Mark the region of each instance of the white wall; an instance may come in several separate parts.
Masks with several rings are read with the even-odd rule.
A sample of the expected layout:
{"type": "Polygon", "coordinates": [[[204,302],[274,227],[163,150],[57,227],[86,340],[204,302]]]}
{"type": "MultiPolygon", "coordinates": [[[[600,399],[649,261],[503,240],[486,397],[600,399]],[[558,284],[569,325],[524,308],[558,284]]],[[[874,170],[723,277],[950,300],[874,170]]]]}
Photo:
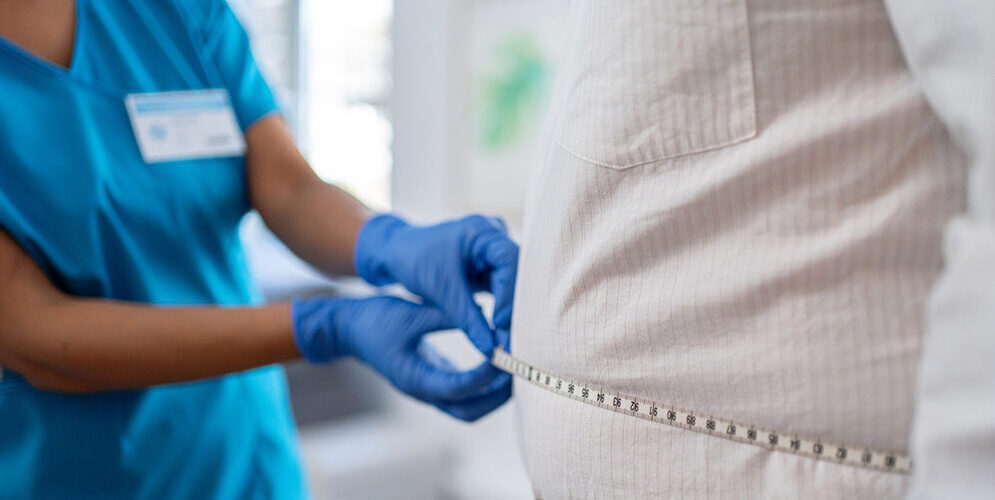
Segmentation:
{"type": "Polygon", "coordinates": [[[449,104],[449,97],[452,92],[450,75],[452,62],[448,56],[451,49],[449,32],[452,0],[423,0],[415,1],[395,1],[393,34],[394,42],[393,76],[394,80],[391,107],[394,125],[392,187],[392,201],[395,209],[409,216],[424,220],[434,220],[453,214],[453,184],[446,166],[452,162],[451,149],[452,141],[447,132],[454,110],[449,104]]]}
{"type": "MultiPolygon", "coordinates": [[[[488,69],[489,43],[500,36],[498,30],[522,30],[531,34],[536,46],[548,52],[554,66],[559,40],[558,21],[566,7],[564,0],[395,0],[394,29],[392,116],[394,126],[392,186],[393,209],[418,221],[432,221],[478,211],[505,216],[514,236],[520,227],[526,186],[536,163],[533,156],[538,143],[539,125],[524,129],[532,134],[504,153],[482,153],[474,147],[478,79],[475,72],[488,69]]],[[[459,498],[488,499],[532,498],[531,488],[518,445],[517,416],[514,401],[475,425],[458,424],[433,409],[399,398],[394,407],[420,425],[424,432],[446,428],[440,439],[448,441],[458,458],[452,493],[459,498]]],[[[471,365],[482,357],[458,334],[449,334],[435,343],[442,351],[463,365],[471,365]]]]}
{"type": "Polygon", "coordinates": [[[539,108],[520,132],[522,136],[513,145],[499,151],[482,150],[476,141],[481,114],[481,73],[491,70],[501,71],[499,58],[491,53],[504,32],[513,35],[519,32],[542,53],[549,66],[548,87],[552,87],[552,70],[559,55],[561,39],[559,21],[566,9],[566,0],[426,0],[417,2],[395,1],[393,86],[392,109],[394,126],[393,206],[397,210],[419,220],[434,220],[477,211],[504,216],[514,232],[520,225],[526,188],[535,165],[542,112],[539,108]]]}

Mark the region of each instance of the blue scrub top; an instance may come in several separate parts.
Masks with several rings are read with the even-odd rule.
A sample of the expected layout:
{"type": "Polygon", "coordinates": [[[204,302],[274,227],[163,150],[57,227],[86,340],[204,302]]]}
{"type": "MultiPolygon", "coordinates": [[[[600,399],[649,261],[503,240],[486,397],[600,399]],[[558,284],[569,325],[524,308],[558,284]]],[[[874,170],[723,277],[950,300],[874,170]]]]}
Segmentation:
{"type": "MultiPolygon", "coordinates": [[[[68,71],[31,55],[0,37],[0,225],[16,239],[60,289],[74,295],[160,304],[248,304],[255,299],[236,229],[249,207],[243,157],[144,163],[126,113],[125,96],[131,93],[226,88],[242,130],[277,107],[253,60],[245,32],[223,0],[76,0],[78,17],[74,57],[68,71]]],[[[0,383],[0,498],[297,498],[305,496],[295,434],[283,371],[275,366],[193,383],[93,395],[65,395],[36,390],[8,370],[0,383]]]]}

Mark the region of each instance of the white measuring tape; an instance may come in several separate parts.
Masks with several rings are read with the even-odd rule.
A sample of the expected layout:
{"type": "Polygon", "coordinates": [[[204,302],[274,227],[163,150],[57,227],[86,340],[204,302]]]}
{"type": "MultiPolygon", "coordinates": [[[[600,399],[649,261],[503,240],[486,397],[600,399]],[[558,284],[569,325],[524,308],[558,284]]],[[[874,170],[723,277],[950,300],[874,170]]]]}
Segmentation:
{"type": "Polygon", "coordinates": [[[492,364],[502,370],[522,378],[536,386],[590,405],[655,422],[730,440],[806,457],[874,470],[907,474],[911,468],[911,459],[905,454],[880,451],[858,446],[850,446],[778,431],[768,430],[718,417],[676,407],[667,404],[597,388],[583,382],[562,377],[522,361],[498,347],[492,358],[492,364]]]}

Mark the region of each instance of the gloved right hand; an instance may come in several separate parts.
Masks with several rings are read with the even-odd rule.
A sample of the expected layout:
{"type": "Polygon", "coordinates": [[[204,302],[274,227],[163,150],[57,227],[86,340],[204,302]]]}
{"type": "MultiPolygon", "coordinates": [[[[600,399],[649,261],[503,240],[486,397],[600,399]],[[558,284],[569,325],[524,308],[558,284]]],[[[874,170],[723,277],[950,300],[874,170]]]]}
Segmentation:
{"type": "Polygon", "coordinates": [[[295,343],[304,358],[315,363],[328,362],[345,356],[354,356],[381,374],[402,392],[428,403],[461,420],[474,421],[502,405],[511,395],[511,377],[486,361],[465,373],[432,359],[421,340],[429,332],[453,328],[444,313],[434,307],[416,304],[394,297],[373,297],[362,299],[337,299],[321,298],[293,301],[292,316],[295,343]]]}
{"type": "Polygon", "coordinates": [[[386,214],[371,218],[360,229],[355,247],[355,264],[358,275],[378,287],[398,282],[411,292],[444,311],[456,327],[461,328],[478,349],[489,358],[496,344],[508,350],[519,252],[519,248],[510,238],[504,223],[498,218],[474,215],[429,226],[414,226],[393,215],[386,214]],[[474,292],[487,291],[494,295],[493,332],[473,296],[474,292]]]}

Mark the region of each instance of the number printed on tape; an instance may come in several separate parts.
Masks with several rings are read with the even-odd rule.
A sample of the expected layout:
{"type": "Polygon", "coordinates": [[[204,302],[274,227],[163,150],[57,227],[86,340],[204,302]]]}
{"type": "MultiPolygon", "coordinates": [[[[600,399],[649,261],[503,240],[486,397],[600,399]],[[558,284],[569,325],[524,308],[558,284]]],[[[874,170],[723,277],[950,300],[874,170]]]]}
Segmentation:
{"type": "Polygon", "coordinates": [[[911,469],[911,458],[905,454],[876,450],[859,446],[850,446],[819,439],[770,430],[672,406],[667,404],[591,386],[581,381],[569,379],[535,367],[516,358],[499,348],[495,350],[491,363],[500,369],[520,377],[538,387],[587,404],[651,421],[734,441],[763,447],[771,450],[873,470],[907,474],[911,469]]]}

